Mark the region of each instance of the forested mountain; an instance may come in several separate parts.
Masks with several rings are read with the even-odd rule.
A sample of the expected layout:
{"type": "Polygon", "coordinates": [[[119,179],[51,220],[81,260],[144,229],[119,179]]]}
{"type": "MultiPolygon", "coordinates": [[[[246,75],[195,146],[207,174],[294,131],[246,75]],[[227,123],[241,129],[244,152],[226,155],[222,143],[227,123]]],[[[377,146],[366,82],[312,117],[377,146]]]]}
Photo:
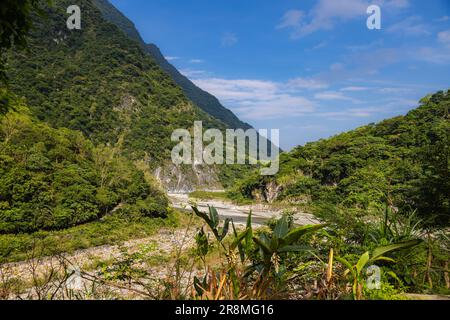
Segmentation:
{"type": "Polygon", "coordinates": [[[409,299],[421,294],[449,294],[450,150],[450,91],[441,91],[423,98],[418,107],[407,114],[301,146],[281,155],[280,170],[275,176],[262,176],[258,165],[176,166],[170,160],[172,131],[179,128],[192,130],[194,121],[202,120],[205,129],[249,128],[210,95],[200,90],[168,63],[156,46],[144,43],[132,23],[106,0],[78,0],[82,15],[82,30],[68,30],[66,21],[71,0],[9,0],[0,4],[0,300],[7,299],[120,299],[222,300],[313,299],[409,299]],[[192,186],[202,190],[168,200],[165,190],[192,191],[192,186]],[[226,192],[209,190],[226,187],[226,192]]]}
{"type": "Polygon", "coordinates": [[[288,153],[282,154],[280,162],[280,172],[273,178],[259,176],[256,172],[242,179],[234,191],[234,197],[261,198],[269,201],[284,200],[291,202],[324,202],[366,212],[383,208],[387,202],[395,206],[402,212],[417,210],[426,219],[433,217],[439,221],[448,223],[450,216],[450,92],[439,92],[421,99],[421,105],[404,116],[395,117],[376,124],[372,124],[326,139],[300,146],[288,153]]]}
{"type": "MultiPolygon", "coordinates": [[[[141,216],[165,216],[168,204],[165,194],[146,178],[143,171],[139,169],[129,160],[121,155],[118,149],[102,145],[96,147],[79,132],[64,128],[56,129],[32,117],[29,111],[22,101],[16,97],[10,101],[15,111],[0,117],[0,234],[7,233],[29,232],[44,229],[61,229],[98,219],[108,214],[114,210],[126,214],[129,218],[141,216]]],[[[4,97],[4,90],[0,90],[0,98],[4,97]]]]}
{"type": "Polygon", "coordinates": [[[165,59],[160,50],[155,44],[148,44],[144,42],[139,33],[132,22],[119,11],[107,0],[93,0],[95,4],[101,11],[105,18],[117,26],[130,37],[135,40],[143,47],[145,51],[151,55],[162,69],[168,73],[171,77],[183,90],[186,96],[196,105],[215,118],[221,121],[231,128],[237,128],[248,129],[252,127],[248,124],[240,120],[228,109],[223,106],[216,97],[203,90],[198,87],[186,77],[182,74],[171,64],[165,59]]]}
{"type": "Polygon", "coordinates": [[[10,80],[10,87],[13,92],[27,99],[27,103],[35,116],[55,127],[63,127],[81,131],[96,144],[101,143],[114,144],[120,142],[125,154],[134,159],[145,159],[154,167],[170,157],[170,151],[173,144],[170,140],[172,131],[177,128],[191,128],[195,120],[203,120],[205,127],[225,128],[224,124],[210,116],[192,103],[185,95],[182,90],[135,41],[131,39],[114,25],[104,20],[99,10],[88,0],[79,1],[82,13],[82,30],[69,30],[66,26],[67,13],[66,9],[71,3],[65,0],[53,1],[53,6],[45,9],[45,18],[36,17],[29,41],[29,49],[24,52],[16,52],[8,57],[7,73],[10,80]]]}

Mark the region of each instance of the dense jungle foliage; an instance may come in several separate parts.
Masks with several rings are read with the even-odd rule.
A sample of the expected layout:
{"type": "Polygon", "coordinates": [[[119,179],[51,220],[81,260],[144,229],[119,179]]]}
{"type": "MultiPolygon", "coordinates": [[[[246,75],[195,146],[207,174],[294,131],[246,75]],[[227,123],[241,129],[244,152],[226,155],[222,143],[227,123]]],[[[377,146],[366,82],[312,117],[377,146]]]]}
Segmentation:
{"type": "Polygon", "coordinates": [[[70,5],[70,1],[54,1],[52,6],[46,8],[44,18],[35,16],[34,25],[28,41],[28,50],[14,53],[8,56],[7,72],[11,91],[27,99],[27,103],[35,116],[55,127],[63,127],[81,131],[95,143],[117,143],[122,137],[124,153],[134,159],[146,158],[152,164],[160,163],[170,158],[170,151],[173,144],[170,140],[172,131],[177,128],[190,128],[195,120],[203,120],[205,127],[225,128],[224,124],[214,119],[192,104],[176,84],[136,42],[129,38],[114,25],[105,21],[99,11],[90,1],[85,0],[77,2],[83,13],[83,25],[81,30],[68,30],[66,26],[66,8],[70,5]]]}
{"type": "Polygon", "coordinates": [[[137,216],[165,216],[168,204],[165,194],[144,178],[144,172],[136,168],[134,164],[122,156],[117,149],[101,145],[96,147],[79,132],[64,128],[54,129],[44,123],[34,119],[20,101],[12,102],[16,111],[0,117],[0,233],[30,232],[42,229],[61,229],[98,219],[113,212],[137,216]]]}
{"type": "MultiPolygon", "coordinates": [[[[7,114],[2,120],[1,127],[5,134],[1,138],[4,154],[1,201],[2,225],[0,232],[27,232],[42,229],[60,229],[97,219],[120,205],[120,213],[128,210],[122,205],[129,203],[140,206],[137,211],[149,215],[165,215],[167,202],[155,187],[147,185],[142,175],[130,161],[140,161],[142,169],[149,173],[170,159],[170,151],[174,143],[169,140],[174,129],[192,127],[194,121],[202,120],[204,127],[227,128],[224,124],[202,111],[186,98],[183,92],[144,50],[140,45],[112,24],[105,21],[96,6],[89,0],[80,1],[83,25],[81,30],[69,30],[66,26],[66,8],[72,3],[62,0],[50,2],[42,1],[28,4],[40,8],[35,10],[27,9],[27,31],[31,30],[26,40],[26,48],[14,46],[13,50],[2,52],[2,57],[6,59],[7,83],[1,84],[1,116],[7,114]],[[31,172],[28,162],[28,151],[32,149],[41,160],[31,172]],[[83,148],[81,159],[69,153],[79,150],[65,144],[76,142],[83,148]],[[29,179],[37,179],[19,193],[18,186],[29,179]],[[117,177],[104,178],[99,176],[116,172],[117,177]],[[21,173],[22,179],[13,179],[14,175],[21,173]],[[24,129],[23,136],[15,134],[24,129]],[[22,161],[15,161],[21,153],[22,161]],[[57,156],[53,149],[63,153],[57,156]],[[47,146],[46,139],[54,143],[47,146]],[[24,109],[27,115],[20,118],[24,109]],[[16,111],[8,114],[8,109],[16,111]],[[20,171],[22,165],[26,170],[20,171]]],[[[226,183],[242,170],[223,168],[220,172],[221,179],[226,183]]]]}
{"type": "Polygon", "coordinates": [[[262,177],[256,172],[250,174],[239,182],[231,193],[233,198],[262,198],[267,200],[268,187],[276,190],[276,200],[283,200],[296,203],[326,203],[340,206],[364,213],[380,210],[388,202],[402,212],[417,211],[422,218],[444,224],[448,223],[450,218],[450,114],[450,94],[446,92],[439,92],[421,99],[421,106],[405,115],[383,121],[377,124],[372,124],[326,139],[300,146],[289,152],[281,155],[280,172],[274,177],[262,177]]]}
{"type": "MultiPolygon", "coordinates": [[[[14,41],[12,34],[0,40],[0,74],[5,71],[0,90],[0,262],[28,259],[33,264],[36,246],[45,257],[95,246],[116,244],[134,237],[145,238],[158,232],[160,228],[184,226],[183,240],[179,242],[170,237],[169,247],[178,246],[163,256],[156,243],[144,244],[147,249],[130,252],[125,248],[107,261],[94,261],[93,289],[69,298],[124,298],[124,292],[138,289],[142,298],[185,299],[407,299],[406,293],[449,294],[449,233],[450,204],[449,149],[450,143],[449,92],[438,92],[421,100],[421,106],[407,114],[299,147],[282,155],[280,172],[274,177],[264,177],[247,166],[225,166],[219,174],[229,193],[198,192],[192,196],[208,199],[227,198],[250,202],[256,199],[281,204],[284,211],[280,218],[255,227],[250,211],[246,226],[239,227],[229,218],[222,222],[218,211],[211,206],[206,213],[193,206],[193,213],[175,212],[168,208],[168,199],[155,182],[151,171],[169,158],[171,147],[170,135],[175,128],[190,128],[195,120],[204,120],[204,127],[226,128],[225,124],[198,108],[136,41],[105,20],[91,1],[78,0],[83,12],[83,29],[70,31],[65,27],[66,9],[72,2],[64,0],[54,1],[50,8],[45,1],[28,0],[19,11],[20,32],[14,41]],[[301,226],[295,225],[295,215],[306,208],[324,221],[301,226]],[[169,261],[175,271],[163,277],[152,269],[156,263],[168,270],[169,261]],[[370,288],[373,267],[379,271],[378,288],[370,288]],[[115,294],[97,291],[97,284],[115,288],[115,294]],[[15,44],[28,46],[27,50],[4,51],[15,44]],[[30,28],[29,14],[35,24],[29,39],[22,38],[30,28]],[[34,8],[38,2],[44,6],[44,11],[34,8]],[[193,246],[183,248],[184,240],[193,246]],[[186,281],[183,272],[194,279],[186,281]],[[235,176],[244,176],[236,184],[235,176]]],[[[43,287],[55,285],[61,276],[51,268],[48,277],[37,274],[35,265],[31,269],[33,283],[27,297],[49,299],[48,290],[41,297],[43,287]]],[[[0,299],[11,299],[11,288],[17,286],[18,297],[25,298],[21,280],[5,277],[8,266],[0,264],[0,299]]],[[[14,6],[16,2],[6,1],[1,6],[14,6]]],[[[126,23],[121,27],[133,31],[134,27],[126,23]]],[[[64,269],[62,284],[69,273],[64,269]]]]}

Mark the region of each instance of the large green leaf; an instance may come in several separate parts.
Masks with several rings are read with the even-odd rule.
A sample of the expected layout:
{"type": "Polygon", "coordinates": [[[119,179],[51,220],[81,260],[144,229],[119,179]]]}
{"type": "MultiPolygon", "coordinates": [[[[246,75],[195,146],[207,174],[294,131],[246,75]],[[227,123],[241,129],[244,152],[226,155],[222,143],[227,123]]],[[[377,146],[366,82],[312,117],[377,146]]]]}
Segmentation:
{"type": "Polygon", "coordinates": [[[377,261],[383,261],[395,263],[396,261],[393,259],[388,257],[382,256],[378,257],[374,259],[372,259],[370,260],[374,262],[377,261]]]}
{"type": "Polygon", "coordinates": [[[399,250],[413,247],[418,245],[423,242],[422,240],[418,239],[414,240],[412,240],[389,245],[387,246],[379,247],[373,250],[371,260],[374,260],[383,255],[387,253],[399,250]]]}
{"type": "Polygon", "coordinates": [[[209,210],[210,218],[214,227],[214,228],[218,228],[217,227],[219,223],[219,216],[217,211],[215,207],[212,206],[208,206],[209,210]]]}
{"type": "MultiPolygon", "coordinates": [[[[241,252],[242,247],[241,246],[241,242],[247,237],[251,230],[247,228],[245,231],[238,235],[236,231],[235,232],[235,238],[230,247],[233,251],[238,246],[241,252]]],[[[234,229],[234,225],[233,223],[233,227],[234,229]]]]}
{"type": "Polygon", "coordinates": [[[231,219],[227,218],[224,223],[223,229],[221,234],[219,234],[217,227],[219,223],[219,217],[217,211],[214,207],[209,207],[209,216],[205,213],[200,211],[197,207],[192,207],[193,210],[195,214],[203,219],[209,226],[211,230],[217,239],[218,241],[222,241],[226,236],[229,230],[229,225],[231,221],[231,219]]]}
{"type": "Polygon", "coordinates": [[[287,215],[283,215],[277,222],[273,231],[273,238],[280,239],[284,237],[288,232],[289,228],[289,224],[288,217],[287,215]]]}
{"type": "Polygon", "coordinates": [[[272,250],[269,245],[269,244],[265,238],[261,238],[253,237],[253,240],[257,245],[264,253],[268,255],[272,255],[272,250]]]}
{"type": "Polygon", "coordinates": [[[243,240],[239,240],[237,239],[241,236],[238,234],[233,220],[231,221],[233,230],[234,240],[231,246],[230,247],[231,250],[234,250],[237,246],[239,253],[241,262],[244,262],[245,258],[245,254],[242,243],[240,242],[243,240]]]}
{"type": "Polygon", "coordinates": [[[356,276],[355,273],[354,269],[350,262],[344,258],[342,257],[337,256],[334,258],[345,266],[347,267],[348,271],[350,271],[354,277],[356,276]]]}
{"type": "Polygon", "coordinates": [[[206,213],[202,212],[196,207],[193,206],[191,207],[195,214],[201,218],[212,228],[213,228],[211,219],[210,218],[206,213]]]}
{"type": "MultiPolygon", "coordinates": [[[[228,233],[229,229],[229,225],[231,221],[231,219],[229,218],[227,218],[224,223],[224,225],[222,229],[222,234],[219,235],[217,230],[216,232],[217,232],[217,235],[216,235],[219,241],[221,241],[225,238],[228,233]]],[[[218,229],[214,229],[216,230],[218,229]]]]}
{"type": "Polygon", "coordinates": [[[252,222],[252,211],[250,211],[248,216],[247,219],[247,223],[246,227],[248,231],[248,232],[245,238],[245,249],[248,253],[251,250],[253,233],[252,222]]]}
{"type": "Polygon", "coordinates": [[[304,235],[310,232],[313,232],[325,227],[326,225],[324,224],[322,225],[307,225],[296,228],[280,239],[280,243],[283,245],[290,245],[296,242],[304,235]]]}
{"type": "Polygon", "coordinates": [[[369,261],[370,260],[370,256],[369,252],[365,252],[360,258],[357,263],[356,266],[356,271],[358,275],[360,274],[362,270],[369,261]]]}

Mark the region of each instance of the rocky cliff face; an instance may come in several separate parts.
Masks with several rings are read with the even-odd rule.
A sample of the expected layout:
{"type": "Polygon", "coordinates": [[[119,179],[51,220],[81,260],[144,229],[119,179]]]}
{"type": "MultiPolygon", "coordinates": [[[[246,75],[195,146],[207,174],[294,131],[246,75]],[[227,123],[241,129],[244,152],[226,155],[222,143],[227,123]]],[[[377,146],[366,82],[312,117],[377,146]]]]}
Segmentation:
{"type": "Polygon", "coordinates": [[[211,166],[198,166],[192,165],[178,166],[168,163],[163,166],[157,168],[154,172],[155,177],[166,191],[170,193],[188,193],[198,189],[205,190],[223,190],[223,187],[220,182],[218,176],[218,168],[211,166]]]}
{"type": "Polygon", "coordinates": [[[265,198],[268,203],[273,203],[278,197],[282,189],[282,186],[277,184],[275,181],[271,181],[266,184],[264,192],[265,198]]]}

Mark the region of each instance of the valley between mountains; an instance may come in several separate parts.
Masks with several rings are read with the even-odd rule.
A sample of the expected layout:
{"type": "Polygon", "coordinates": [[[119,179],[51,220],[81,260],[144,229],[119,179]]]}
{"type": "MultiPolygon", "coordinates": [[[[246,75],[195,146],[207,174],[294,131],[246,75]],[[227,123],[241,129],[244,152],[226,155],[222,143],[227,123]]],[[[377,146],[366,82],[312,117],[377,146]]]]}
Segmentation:
{"type": "Polygon", "coordinates": [[[259,170],[265,165],[175,165],[171,158],[173,131],[182,127],[192,133],[195,121],[202,121],[204,130],[251,129],[251,125],[242,121],[213,96],[199,88],[167,61],[155,44],[145,43],[131,21],[106,0],[77,0],[83,14],[83,29],[74,31],[67,29],[65,20],[71,0],[56,0],[51,3],[38,1],[26,10],[33,28],[28,29],[24,48],[13,46],[1,51],[1,72],[7,76],[0,86],[0,299],[78,300],[91,299],[251,300],[266,299],[361,300],[396,300],[426,298],[447,299],[450,292],[449,264],[450,258],[450,93],[448,88],[437,88],[404,115],[373,123],[280,153],[280,170],[273,176],[262,176],[259,170]],[[374,289],[370,271],[375,269],[380,274],[374,289]]]}

